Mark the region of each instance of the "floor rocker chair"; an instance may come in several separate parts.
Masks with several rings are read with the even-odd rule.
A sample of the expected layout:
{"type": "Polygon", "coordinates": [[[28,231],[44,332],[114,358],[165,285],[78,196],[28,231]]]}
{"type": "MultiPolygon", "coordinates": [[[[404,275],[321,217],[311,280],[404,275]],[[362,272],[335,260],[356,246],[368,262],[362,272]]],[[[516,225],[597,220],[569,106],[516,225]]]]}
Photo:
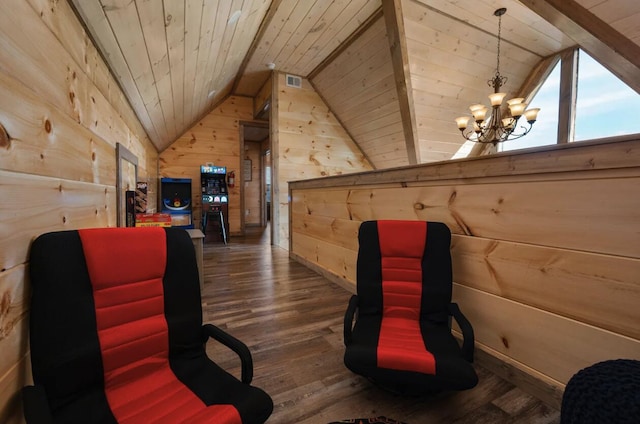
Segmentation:
{"type": "Polygon", "coordinates": [[[243,343],[211,324],[203,325],[198,272],[193,244],[187,232],[180,228],[113,228],[55,232],[42,235],[33,242],[30,257],[30,276],[32,291],[30,318],[31,359],[34,385],[23,388],[24,412],[27,423],[139,424],[172,423],[258,424],[266,422],[273,409],[272,399],[263,391],[250,385],[253,369],[251,354],[243,343]],[[237,353],[241,364],[241,381],[206,357],[205,345],[209,337],[217,340],[237,353]]]}
{"type": "Polygon", "coordinates": [[[472,326],[455,303],[451,303],[452,291],[452,270],[450,250],[451,232],[445,224],[437,222],[411,221],[368,221],[362,223],[359,230],[359,246],[357,262],[357,294],[351,297],[344,320],[345,365],[352,371],[368,378],[382,387],[403,394],[419,395],[446,390],[461,390],[473,388],[479,382],[473,366],[474,337],[472,326]],[[455,318],[463,334],[462,347],[450,332],[451,316],[455,318]]]}

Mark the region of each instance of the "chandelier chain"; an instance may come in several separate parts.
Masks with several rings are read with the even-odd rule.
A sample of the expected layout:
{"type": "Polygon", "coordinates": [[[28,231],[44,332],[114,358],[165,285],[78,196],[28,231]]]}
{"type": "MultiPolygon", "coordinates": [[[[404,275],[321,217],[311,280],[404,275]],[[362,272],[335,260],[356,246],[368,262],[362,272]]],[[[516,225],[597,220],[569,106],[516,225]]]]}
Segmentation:
{"type": "Polygon", "coordinates": [[[501,37],[501,21],[502,17],[501,15],[499,16],[498,31],[497,54],[497,56],[496,75],[499,75],[500,61],[500,57],[501,37]]]}

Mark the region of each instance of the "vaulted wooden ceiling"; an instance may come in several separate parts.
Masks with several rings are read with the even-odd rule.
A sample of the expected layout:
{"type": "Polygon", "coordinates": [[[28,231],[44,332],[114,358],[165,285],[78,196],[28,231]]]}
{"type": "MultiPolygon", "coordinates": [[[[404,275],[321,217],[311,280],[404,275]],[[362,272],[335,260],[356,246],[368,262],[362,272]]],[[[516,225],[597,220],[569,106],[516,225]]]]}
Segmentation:
{"type": "Polygon", "coordinates": [[[488,89],[485,82],[495,72],[497,21],[492,12],[499,7],[508,7],[502,23],[501,72],[509,78],[508,90],[515,95],[539,62],[569,47],[580,45],[640,93],[640,2],[633,0],[335,0],[70,0],[110,67],[155,146],[162,151],[229,94],[254,97],[274,70],[308,77],[367,156],[379,168],[451,158],[462,142],[452,118],[465,113],[468,104],[485,101],[488,89]],[[380,130],[362,129],[368,106],[377,104],[365,91],[378,90],[378,107],[385,109],[377,118],[380,130]],[[358,84],[341,84],[345,89],[336,89],[349,72],[360,73],[358,84]],[[354,95],[364,103],[354,107],[354,95]],[[408,135],[416,144],[407,144],[408,135]]]}

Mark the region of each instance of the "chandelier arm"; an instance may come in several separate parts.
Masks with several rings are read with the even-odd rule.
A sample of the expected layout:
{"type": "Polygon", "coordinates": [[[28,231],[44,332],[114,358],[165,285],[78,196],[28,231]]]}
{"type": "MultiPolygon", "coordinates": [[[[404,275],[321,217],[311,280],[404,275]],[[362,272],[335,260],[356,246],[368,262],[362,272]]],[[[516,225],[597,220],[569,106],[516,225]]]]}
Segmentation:
{"type": "Polygon", "coordinates": [[[520,126],[524,131],[523,133],[519,134],[513,134],[513,131],[510,135],[511,138],[506,139],[509,140],[514,140],[522,137],[528,134],[532,128],[532,124],[530,122],[528,128],[527,128],[524,126],[520,126]]]}

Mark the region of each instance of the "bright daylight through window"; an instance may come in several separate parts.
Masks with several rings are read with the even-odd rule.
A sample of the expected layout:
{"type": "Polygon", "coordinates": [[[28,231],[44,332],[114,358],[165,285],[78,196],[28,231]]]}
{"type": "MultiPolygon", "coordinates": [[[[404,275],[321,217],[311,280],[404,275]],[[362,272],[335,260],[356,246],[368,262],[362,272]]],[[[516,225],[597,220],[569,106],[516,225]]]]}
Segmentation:
{"type": "MultiPolygon", "coordinates": [[[[579,53],[577,98],[574,141],[578,141],[640,133],[640,120],[636,118],[640,108],[640,95],[616,77],[581,49],[579,53]]],[[[529,105],[541,109],[536,125],[526,137],[500,144],[499,149],[503,151],[553,144],[557,143],[558,113],[561,63],[558,63],[529,105]]]]}

